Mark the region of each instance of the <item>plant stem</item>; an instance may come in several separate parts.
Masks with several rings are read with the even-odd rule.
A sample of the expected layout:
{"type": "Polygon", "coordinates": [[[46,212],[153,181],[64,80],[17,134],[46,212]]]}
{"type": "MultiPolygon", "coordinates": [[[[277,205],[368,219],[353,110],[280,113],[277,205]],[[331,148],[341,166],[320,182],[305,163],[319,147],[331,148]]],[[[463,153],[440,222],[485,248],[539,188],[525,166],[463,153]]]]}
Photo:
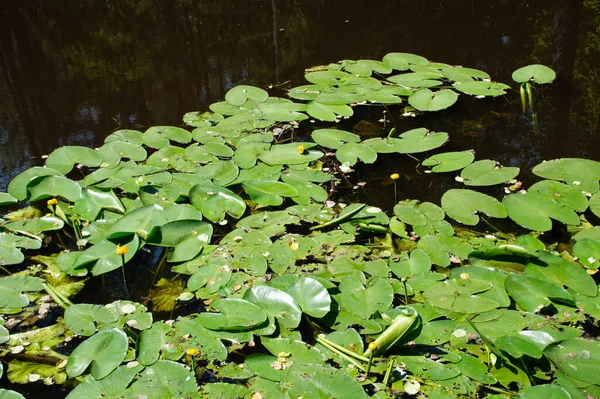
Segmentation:
{"type": "Polygon", "coordinates": [[[125,287],[125,290],[129,299],[131,299],[131,295],[129,291],[126,277],[125,270],[125,254],[123,254],[122,256],[121,254],[122,262],[122,268],[121,266],[122,275],[125,287]]]}
{"type": "Polygon", "coordinates": [[[54,287],[51,284],[47,283],[43,283],[42,285],[44,289],[56,303],[64,309],[66,309],[73,304],[69,299],[64,296],[54,287]]]}
{"type": "Polygon", "coordinates": [[[356,214],[362,210],[365,206],[364,203],[363,205],[358,207],[354,210],[345,214],[345,215],[339,217],[325,223],[316,226],[312,226],[309,230],[318,230],[326,228],[343,222],[349,219],[356,214]]]}
{"type": "Polygon", "coordinates": [[[388,385],[391,374],[396,362],[396,358],[395,356],[390,358],[383,381],[383,385],[386,386],[388,385]]]}

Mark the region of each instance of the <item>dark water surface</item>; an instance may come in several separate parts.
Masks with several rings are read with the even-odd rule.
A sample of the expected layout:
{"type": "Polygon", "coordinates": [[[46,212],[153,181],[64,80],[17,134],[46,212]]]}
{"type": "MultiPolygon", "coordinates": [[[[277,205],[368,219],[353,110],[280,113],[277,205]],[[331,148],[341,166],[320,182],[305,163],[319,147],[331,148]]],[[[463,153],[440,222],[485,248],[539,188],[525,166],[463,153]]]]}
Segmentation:
{"type": "MultiPolygon", "coordinates": [[[[421,126],[451,133],[447,150],[476,149],[476,159],[492,158],[510,166],[519,166],[526,172],[541,160],[562,157],[584,157],[600,160],[600,0],[421,0],[417,1],[233,0],[0,0],[0,191],[20,171],[43,162],[42,156],[62,145],[99,146],[110,132],[123,128],[143,129],[152,125],[181,125],[181,116],[188,111],[207,110],[209,104],[221,100],[228,89],[240,84],[289,88],[303,83],[304,68],[345,59],[379,59],[389,52],[412,52],[435,61],[483,69],[499,81],[511,84],[514,90],[502,98],[478,100],[463,96],[450,110],[404,119],[400,107],[390,108],[391,125],[402,131],[421,126]],[[532,63],[544,63],[559,72],[557,81],[536,91],[535,114],[522,114],[517,85],[510,78],[513,69],[532,63]]],[[[399,199],[410,197],[438,202],[441,191],[456,185],[452,176],[422,176],[415,171],[416,162],[406,157],[382,156],[376,165],[358,169],[360,179],[370,181],[362,195],[389,209],[393,203],[392,187],[378,184],[393,172],[403,174],[397,185],[399,199]]],[[[383,108],[360,109],[346,128],[354,131],[362,118],[378,124],[383,108]]],[[[65,396],[48,390],[45,397],[65,396]]],[[[283,96],[282,90],[272,89],[274,96],[283,96]]],[[[30,392],[27,397],[40,397],[30,392]]]]}

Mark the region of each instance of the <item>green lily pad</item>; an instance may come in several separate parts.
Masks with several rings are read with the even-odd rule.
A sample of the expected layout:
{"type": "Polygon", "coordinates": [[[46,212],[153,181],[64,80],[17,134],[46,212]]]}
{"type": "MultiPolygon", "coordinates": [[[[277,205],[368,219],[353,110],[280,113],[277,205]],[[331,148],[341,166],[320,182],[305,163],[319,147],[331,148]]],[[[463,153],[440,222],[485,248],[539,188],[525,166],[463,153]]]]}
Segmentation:
{"type": "Polygon", "coordinates": [[[393,147],[395,152],[403,154],[410,154],[428,151],[439,147],[446,143],[448,139],[448,134],[443,132],[431,132],[424,128],[417,128],[405,132],[399,135],[398,138],[389,138],[388,141],[393,147]]]}
{"type": "Polygon", "coordinates": [[[488,367],[482,362],[478,359],[472,356],[463,353],[459,353],[459,357],[460,356],[462,360],[452,365],[457,369],[464,375],[473,380],[480,382],[484,384],[494,384],[498,381],[493,375],[488,372],[488,367]]]}
{"type": "Polygon", "coordinates": [[[16,198],[11,195],[7,193],[0,193],[0,206],[7,205],[11,205],[17,203],[18,201],[16,198]]]}
{"type": "Polygon", "coordinates": [[[575,244],[573,248],[573,255],[578,256],[578,262],[588,268],[593,269],[598,269],[600,266],[600,241],[592,238],[582,238],[580,237],[575,244]]]}
{"type": "Polygon", "coordinates": [[[87,368],[91,365],[90,371],[92,376],[98,380],[108,376],[112,371],[116,369],[125,358],[128,347],[128,341],[127,336],[122,330],[115,328],[111,328],[102,331],[92,336],[82,343],[71,353],[65,369],[70,378],[76,377],[84,373],[87,368]]]}
{"type": "Polygon", "coordinates": [[[434,87],[442,85],[442,81],[438,80],[443,76],[439,73],[425,72],[411,72],[392,76],[387,78],[388,81],[407,87],[412,88],[421,88],[434,87]]]}
{"type": "Polygon", "coordinates": [[[149,147],[159,149],[168,146],[171,140],[176,142],[185,144],[191,142],[191,133],[184,129],[178,127],[168,126],[153,126],[146,130],[143,135],[143,143],[149,147]]]}
{"type": "Polygon", "coordinates": [[[126,391],[125,397],[136,398],[160,399],[179,398],[199,399],[198,388],[193,372],[183,364],[167,360],[160,360],[141,371],[139,376],[126,391]]]}
{"type": "Polygon", "coordinates": [[[140,365],[134,367],[120,366],[112,373],[100,380],[96,380],[94,377],[90,376],[77,386],[67,395],[66,399],[115,399],[123,395],[127,387],[135,377],[138,372],[144,367],[140,365]]]}
{"type": "Polygon", "coordinates": [[[526,339],[516,336],[506,335],[497,339],[494,343],[497,348],[509,354],[515,358],[521,358],[525,355],[538,359],[542,357],[543,353],[541,349],[533,343],[526,339]]]}
{"type": "Polygon", "coordinates": [[[340,282],[339,289],[341,293],[339,299],[340,303],[345,310],[359,317],[369,318],[375,311],[385,312],[391,306],[394,294],[393,288],[387,279],[379,278],[372,278],[368,280],[366,285],[363,285],[360,280],[355,277],[346,277],[340,282]]]}
{"type": "Polygon", "coordinates": [[[488,299],[476,294],[484,292],[492,288],[493,284],[486,281],[474,279],[451,279],[445,281],[436,283],[429,287],[423,294],[424,298],[431,304],[440,308],[449,310],[459,313],[482,313],[499,307],[498,302],[488,299]]]}
{"type": "Polygon", "coordinates": [[[102,157],[99,152],[86,147],[76,146],[65,146],[57,149],[50,154],[46,160],[46,166],[65,174],[70,172],[76,164],[81,164],[90,167],[98,167],[102,162],[102,157]]]}
{"type": "Polygon", "coordinates": [[[395,275],[400,278],[406,278],[411,277],[417,274],[428,273],[432,265],[429,255],[421,249],[415,249],[409,254],[405,252],[396,260],[393,256],[389,261],[390,268],[395,275]]]}
{"type": "Polygon", "coordinates": [[[32,167],[20,173],[10,181],[7,187],[7,192],[15,198],[19,200],[25,200],[27,196],[27,186],[30,181],[38,177],[45,176],[59,176],[63,175],[59,171],[46,167],[32,167]]]}
{"type": "Polygon", "coordinates": [[[105,138],[104,142],[107,143],[115,141],[127,142],[139,145],[141,145],[143,141],[143,133],[139,131],[135,130],[124,129],[122,130],[118,130],[112,133],[105,138]]]}
{"type": "Polygon", "coordinates": [[[549,346],[545,349],[544,353],[555,365],[558,368],[567,375],[577,380],[587,382],[593,384],[600,384],[600,376],[597,371],[600,364],[600,342],[581,338],[568,339],[549,346]]]}
{"type": "Polygon", "coordinates": [[[455,89],[464,93],[479,97],[480,96],[492,96],[494,97],[506,94],[506,90],[510,88],[510,86],[501,83],[484,81],[473,81],[475,82],[456,83],[454,86],[455,89]]]}
{"type": "Polygon", "coordinates": [[[438,111],[450,107],[458,100],[458,96],[454,91],[445,89],[434,92],[426,88],[421,88],[409,97],[408,100],[409,104],[420,111],[438,111]]]}
{"type": "Polygon", "coordinates": [[[249,180],[243,182],[242,186],[251,199],[259,205],[268,206],[277,206],[283,204],[283,197],[294,197],[298,195],[298,191],[292,186],[286,183],[277,181],[261,180],[249,180]]]}
{"type": "Polygon", "coordinates": [[[154,223],[153,220],[158,219],[163,211],[163,208],[157,205],[150,205],[138,208],[128,213],[117,221],[108,231],[108,239],[117,239],[135,233],[142,236],[142,238],[146,238],[147,235],[154,223]]]}
{"type": "Polygon", "coordinates": [[[345,143],[338,149],[336,153],[336,157],[342,164],[342,166],[352,166],[357,163],[358,159],[365,163],[370,164],[375,162],[377,158],[377,153],[374,149],[367,145],[359,143],[345,143]]]}
{"type": "Polygon", "coordinates": [[[559,283],[568,287],[580,294],[595,298],[598,292],[598,288],[594,280],[583,268],[576,264],[546,251],[541,251],[538,256],[538,262],[529,262],[525,270],[526,275],[559,283]],[[542,264],[537,263],[542,261],[542,264]]]}
{"type": "Polygon", "coordinates": [[[65,310],[64,319],[69,329],[78,334],[86,336],[90,336],[96,333],[97,329],[97,322],[106,323],[104,324],[112,323],[117,321],[117,316],[110,310],[100,305],[84,304],[75,304],[70,306],[65,310]]]}
{"type": "Polygon", "coordinates": [[[533,64],[520,68],[516,70],[512,73],[512,79],[518,83],[522,83],[532,81],[539,84],[544,84],[552,82],[556,77],[556,73],[550,68],[546,66],[538,64],[533,64]]]}
{"type": "Polygon", "coordinates": [[[55,176],[43,176],[35,178],[27,183],[27,200],[31,202],[54,197],[61,197],[70,202],[74,202],[80,198],[82,193],[81,187],[75,182],[65,177],[55,176]]]}
{"type": "Polygon", "coordinates": [[[270,282],[271,285],[289,294],[298,304],[304,313],[317,318],[323,317],[330,311],[332,300],[326,288],[318,281],[309,277],[299,277],[295,275],[286,275],[277,277],[270,282]]]}
{"type": "MultiPolygon", "coordinates": [[[[111,271],[123,266],[123,261],[122,257],[116,253],[117,248],[117,244],[105,239],[83,251],[76,260],[74,264],[74,269],[79,269],[93,263],[92,270],[92,275],[100,275],[111,271]]],[[[121,237],[121,243],[129,249],[125,256],[125,262],[131,261],[139,247],[139,240],[138,236],[130,233],[129,237],[125,236],[121,237]]]]}
{"type": "Polygon", "coordinates": [[[424,66],[430,63],[426,58],[416,55],[408,53],[387,53],[383,58],[383,63],[388,66],[392,68],[397,70],[402,71],[409,69],[410,65],[419,65],[424,66]]]}
{"type": "Polygon", "coordinates": [[[516,167],[502,167],[498,165],[496,161],[490,160],[481,160],[473,163],[463,169],[460,176],[464,180],[464,184],[471,186],[489,186],[503,183],[512,179],[518,175],[520,170],[516,167]]]}
{"type": "Polygon", "coordinates": [[[258,306],[268,315],[274,316],[284,327],[291,329],[297,328],[301,320],[301,309],[292,296],[278,289],[266,286],[256,286],[245,292],[244,299],[258,306]]]}
{"type": "Polygon", "coordinates": [[[593,193],[597,192],[599,188],[598,181],[600,178],[600,162],[592,160],[576,158],[562,158],[541,163],[534,167],[532,171],[535,175],[548,179],[558,180],[566,182],[568,185],[572,185],[581,190],[593,193]]]}
{"type": "Polygon", "coordinates": [[[503,201],[507,214],[513,221],[526,228],[537,231],[549,231],[552,227],[551,218],[570,225],[579,225],[580,221],[578,215],[572,210],[561,203],[539,195],[527,193],[528,194],[512,194],[505,197],[503,201]]]}
{"type": "Polygon", "coordinates": [[[73,211],[81,216],[85,220],[94,221],[104,209],[115,212],[121,213],[125,213],[125,208],[111,189],[104,189],[89,187],[83,191],[81,197],[75,202],[73,211]]]}
{"type": "Polygon", "coordinates": [[[310,101],[314,100],[324,91],[329,89],[330,87],[327,85],[314,84],[316,85],[306,85],[298,86],[288,90],[287,94],[292,98],[306,101],[310,101]]]}
{"type": "Polygon", "coordinates": [[[139,144],[121,141],[111,141],[99,148],[98,151],[102,158],[102,166],[113,167],[117,166],[121,161],[123,159],[127,159],[138,162],[143,161],[147,158],[147,154],[144,148],[139,144]]]}
{"type": "MultiPolygon", "coordinates": [[[[317,184],[305,179],[311,177],[299,171],[290,170],[283,173],[281,177],[282,181],[290,185],[296,189],[298,193],[298,195],[291,198],[296,203],[303,205],[308,205],[311,203],[311,199],[317,202],[323,202],[327,200],[328,194],[324,188],[317,184]]],[[[326,176],[329,181],[330,177],[326,175],[326,176]]]]}
{"type": "Polygon", "coordinates": [[[266,102],[269,96],[268,93],[264,90],[256,87],[244,85],[240,85],[233,88],[228,91],[225,96],[225,100],[229,103],[236,106],[240,106],[244,104],[248,99],[250,99],[258,103],[266,102]]]}
{"type": "Polygon", "coordinates": [[[246,209],[246,204],[243,199],[233,192],[218,185],[207,183],[196,185],[191,189],[189,195],[190,201],[195,208],[201,211],[203,215],[209,220],[213,222],[219,222],[225,219],[225,213],[238,220],[244,213],[246,209]]]}
{"type": "Polygon", "coordinates": [[[215,301],[211,303],[212,308],[222,313],[211,313],[205,312],[198,315],[196,319],[201,325],[211,330],[224,331],[246,331],[254,329],[264,323],[267,318],[267,314],[258,306],[246,300],[240,299],[227,298],[215,301]]]}
{"type": "Polygon", "coordinates": [[[351,107],[343,104],[324,104],[319,102],[315,100],[316,101],[310,101],[307,105],[306,112],[311,116],[317,119],[325,121],[333,122],[342,117],[349,117],[353,115],[353,111],[351,107]]]}
{"type": "Polygon", "coordinates": [[[4,389],[0,389],[0,399],[25,399],[25,397],[19,393],[15,391],[4,389]]]}
{"type": "Polygon", "coordinates": [[[39,291],[43,290],[42,284],[45,281],[36,277],[11,275],[13,276],[3,277],[0,281],[0,308],[21,308],[27,306],[30,302],[28,297],[23,292],[39,291]]]}
{"type": "Polygon", "coordinates": [[[479,222],[479,218],[476,212],[482,212],[491,217],[504,218],[508,216],[503,204],[494,198],[485,194],[469,190],[456,189],[452,189],[445,192],[441,200],[442,208],[448,216],[464,224],[471,225],[475,225],[479,222]]]}
{"type": "Polygon", "coordinates": [[[311,83],[318,85],[333,86],[338,84],[341,79],[349,78],[353,75],[344,72],[332,70],[328,70],[326,71],[316,71],[305,74],[305,79],[311,83]]]}
{"type": "Polygon", "coordinates": [[[471,164],[474,159],[474,151],[470,150],[468,151],[450,152],[438,154],[425,159],[422,163],[423,166],[430,167],[432,172],[438,173],[449,172],[459,170],[471,164]]]}
{"type": "Polygon", "coordinates": [[[561,303],[574,303],[570,294],[560,286],[554,283],[536,278],[519,275],[511,275],[505,281],[505,287],[508,293],[517,303],[523,309],[528,312],[537,312],[542,308],[549,305],[554,301],[561,303]]]}
{"type": "Polygon", "coordinates": [[[335,129],[319,129],[312,132],[311,136],[316,143],[322,146],[327,148],[338,149],[345,143],[359,143],[361,138],[357,135],[346,131],[335,129]]]}
{"type": "Polygon", "coordinates": [[[532,185],[528,190],[529,193],[536,194],[561,203],[570,209],[579,212],[584,212],[588,206],[588,199],[581,191],[560,182],[549,180],[543,180],[532,185]]]}
{"type": "Polygon", "coordinates": [[[53,216],[44,216],[39,218],[33,219],[27,219],[8,223],[3,226],[7,229],[17,232],[24,232],[32,234],[37,235],[45,231],[57,230],[62,228],[64,226],[64,222],[57,217],[53,216]]]}
{"type": "Polygon", "coordinates": [[[261,161],[269,165],[281,165],[285,164],[289,165],[304,164],[314,161],[320,158],[324,155],[322,152],[310,149],[317,144],[305,142],[303,143],[279,144],[273,145],[269,151],[261,153],[258,157],[261,161]]]}

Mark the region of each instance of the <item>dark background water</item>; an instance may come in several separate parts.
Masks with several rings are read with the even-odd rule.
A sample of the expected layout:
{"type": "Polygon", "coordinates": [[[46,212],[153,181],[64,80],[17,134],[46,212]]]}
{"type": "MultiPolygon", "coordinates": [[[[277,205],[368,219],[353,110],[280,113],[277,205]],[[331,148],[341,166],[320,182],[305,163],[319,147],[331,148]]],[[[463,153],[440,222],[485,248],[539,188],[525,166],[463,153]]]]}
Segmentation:
{"type": "MultiPolygon", "coordinates": [[[[526,179],[528,169],[545,159],[579,156],[599,160],[600,83],[600,0],[422,0],[418,1],[292,0],[54,0],[0,0],[0,191],[12,177],[29,166],[43,163],[42,156],[62,145],[100,146],[106,136],[120,127],[143,130],[150,125],[181,125],[181,116],[188,111],[207,110],[209,103],[221,100],[228,89],[239,84],[286,87],[303,84],[304,68],[345,59],[379,59],[389,52],[412,52],[436,61],[486,70],[496,80],[511,84],[514,89],[502,98],[478,100],[463,96],[450,110],[404,119],[400,107],[390,108],[389,117],[399,131],[422,126],[451,134],[447,150],[475,149],[477,159],[494,158],[505,165],[520,166],[526,179]],[[547,64],[559,73],[554,84],[537,88],[534,113],[522,114],[517,85],[510,80],[512,70],[531,63],[547,64]]],[[[377,184],[392,172],[403,174],[397,185],[398,198],[413,197],[438,201],[441,191],[457,185],[452,176],[424,176],[415,171],[416,161],[397,156],[382,156],[375,166],[360,167],[359,179],[370,181],[362,195],[389,209],[393,203],[392,187],[377,184]]],[[[346,128],[353,130],[363,117],[376,124],[383,115],[381,107],[360,110],[346,128]]],[[[44,397],[63,397],[58,391],[47,391],[44,397]]],[[[273,90],[273,95],[283,96],[281,90],[273,90]]]]}

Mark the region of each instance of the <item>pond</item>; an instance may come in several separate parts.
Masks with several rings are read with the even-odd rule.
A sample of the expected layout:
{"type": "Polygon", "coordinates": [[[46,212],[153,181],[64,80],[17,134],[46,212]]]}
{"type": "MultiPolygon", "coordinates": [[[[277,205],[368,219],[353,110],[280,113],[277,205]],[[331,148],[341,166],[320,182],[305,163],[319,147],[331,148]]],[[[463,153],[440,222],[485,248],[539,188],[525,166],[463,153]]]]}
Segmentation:
{"type": "MultiPolygon", "coordinates": [[[[21,3],[8,1],[0,10],[0,167],[0,191],[5,191],[12,178],[32,166],[43,166],[47,155],[60,146],[100,147],[112,132],[123,129],[145,130],[154,125],[184,126],[181,118],[187,111],[205,111],[237,85],[251,85],[265,89],[271,97],[286,97],[289,88],[305,84],[305,69],[343,60],[379,59],[391,52],[415,53],[437,62],[476,68],[511,86],[506,96],[481,99],[464,95],[450,109],[411,117],[404,104],[384,107],[357,107],[353,118],[341,121],[340,127],[365,139],[384,135],[394,127],[399,133],[422,127],[438,132],[448,132],[450,138],[443,151],[474,150],[477,160],[492,159],[508,167],[521,167],[519,178],[528,187],[533,180],[532,168],[545,160],[570,157],[599,160],[600,136],[600,0],[501,0],[490,2],[466,0],[381,1],[368,5],[357,1],[290,0],[212,1],[175,0],[167,2],[144,0],[118,2],[65,0],[58,2],[32,0],[21,3]],[[534,86],[532,109],[524,110],[512,72],[527,64],[548,64],[558,75],[553,84],[534,86]]],[[[414,198],[439,204],[443,194],[456,186],[455,174],[426,174],[418,164],[426,157],[419,154],[416,159],[396,154],[382,154],[374,165],[358,164],[348,180],[342,180],[338,189],[342,199],[350,203],[365,202],[393,215],[397,200],[414,198]]],[[[140,251],[128,273],[130,281],[123,286],[120,272],[92,280],[76,301],[102,304],[129,296],[142,303],[148,301],[148,288],[160,278],[147,269],[161,259],[161,251],[140,251]]],[[[300,140],[309,140],[313,129],[331,125],[313,120],[299,129],[300,140]]],[[[10,388],[34,399],[40,391],[11,384],[10,388]]],[[[505,188],[497,185],[479,191],[501,198],[505,188]]],[[[198,302],[194,306],[180,309],[180,314],[199,312],[209,305],[198,302]]],[[[56,387],[51,397],[64,397],[67,393],[56,387]]],[[[413,323],[415,317],[408,311],[403,320],[413,323]]],[[[404,304],[408,304],[408,290],[404,281],[404,304]]],[[[318,340],[324,351],[332,342],[318,340]]],[[[273,287],[283,290],[284,279],[273,287]]],[[[291,249],[297,248],[296,240],[288,242],[291,249]]],[[[154,320],[171,316],[165,311],[154,320]]],[[[337,374],[331,376],[338,384],[342,378],[337,374]]],[[[295,323],[279,320],[286,328],[295,323]]],[[[186,361],[195,356],[186,351],[186,361]]],[[[285,356],[276,360],[285,365],[285,356]]]]}

